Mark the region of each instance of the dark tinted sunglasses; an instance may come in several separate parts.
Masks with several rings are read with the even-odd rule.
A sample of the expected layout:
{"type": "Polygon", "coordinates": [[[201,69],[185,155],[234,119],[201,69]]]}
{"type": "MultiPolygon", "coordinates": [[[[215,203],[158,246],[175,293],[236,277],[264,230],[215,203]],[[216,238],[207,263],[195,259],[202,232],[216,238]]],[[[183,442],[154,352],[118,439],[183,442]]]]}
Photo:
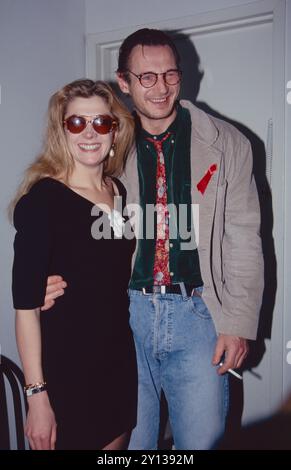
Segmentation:
{"type": "Polygon", "coordinates": [[[91,123],[93,128],[97,133],[102,134],[106,134],[115,130],[118,125],[118,121],[109,115],[96,115],[94,118],[90,117],[89,119],[85,116],[72,115],[65,119],[64,123],[69,132],[76,134],[80,133],[87,127],[88,123],[91,123]]]}

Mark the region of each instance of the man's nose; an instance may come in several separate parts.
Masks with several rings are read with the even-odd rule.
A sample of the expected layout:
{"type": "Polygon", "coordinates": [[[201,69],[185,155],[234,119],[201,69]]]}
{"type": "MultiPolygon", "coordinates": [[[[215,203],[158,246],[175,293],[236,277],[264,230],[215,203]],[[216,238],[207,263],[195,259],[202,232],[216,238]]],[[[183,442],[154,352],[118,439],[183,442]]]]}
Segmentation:
{"type": "Polygon", "coordinates": [[[165,80],[165,76],[163,74],[159,74],[157,79],[156,86],[159,90],[159,91],[164,92],[164,93],[168,91],[168,86],[165,80]]]}

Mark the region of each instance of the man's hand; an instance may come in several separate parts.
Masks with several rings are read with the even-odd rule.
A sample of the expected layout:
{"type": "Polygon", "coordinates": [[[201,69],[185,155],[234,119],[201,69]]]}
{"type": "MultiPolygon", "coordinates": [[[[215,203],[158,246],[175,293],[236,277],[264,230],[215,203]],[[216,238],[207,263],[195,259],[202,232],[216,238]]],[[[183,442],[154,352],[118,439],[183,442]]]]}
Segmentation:
{"type": "Polygon", "coordinates": [[[223,360],[223,365],[218,368],[218,374],[221,375],[225,373],[229,369],[240,368],[249,351],[248,340],[237,336],[219,334],[216,345],[215,350],[212,361],[213,365],[217,365],[223,360]]]}
{"type": "Polygon", "coordinates": [[[66,282],[65,282],[61,276],[57,275],[52,275],[54,276],[49,276],[47,282],[46,295],[44,300],[44,304],[41,308],[42,312],[43,311],[50,309],[55,303],[55,299],[60,296],[64,295],[64,290],[67,286],[66,282]]]}

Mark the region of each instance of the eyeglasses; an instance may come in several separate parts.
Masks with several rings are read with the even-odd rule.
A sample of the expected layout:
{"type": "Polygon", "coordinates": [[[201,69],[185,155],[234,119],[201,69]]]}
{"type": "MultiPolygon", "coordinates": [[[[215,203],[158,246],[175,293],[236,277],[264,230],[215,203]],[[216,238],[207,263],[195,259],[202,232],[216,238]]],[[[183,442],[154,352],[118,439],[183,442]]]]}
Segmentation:
{"type": "Polygon", "coordinates": [[[136,77],[137,77],[141,85],[146,88],[150,88],[152,87],[157,83],[159,74],[160,75],[162,75],[165,83],[168,85],[174,85],[178,84],[181,80],[182,76],[182,71],[178,69],[171,69],[165,72],[161,73],[149,72],[143,73],[138,75],[131,71],[132,70],[127,69],[127,73],[128,72],[132,74],[136,77]]]}
{"type": "Polygon", "coordinates": [[[116,129],[118,125],[118,121],[109,115],[96,115],[95,117],[88,119],[84,116],[72,115],[67,118],[63,121],[67,128],[70,133],[76,134],[80,133],[86,128],[89,123],[92,124],[93,129],[98,133],[103,135],[111,132],[116,129]]]}

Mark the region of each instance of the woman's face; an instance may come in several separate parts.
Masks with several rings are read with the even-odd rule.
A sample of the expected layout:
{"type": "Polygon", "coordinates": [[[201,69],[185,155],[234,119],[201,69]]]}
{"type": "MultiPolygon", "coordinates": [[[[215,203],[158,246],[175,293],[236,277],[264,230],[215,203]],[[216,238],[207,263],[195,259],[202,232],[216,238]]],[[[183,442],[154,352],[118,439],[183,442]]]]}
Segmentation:
{"type": "MultiPolygon", "coordinates": [[[[108,154],[114,138],[114,130],[106,134],[100,134],[94,129],[91,122],[87,122],[87,126],[79,133],[73,133],[69,131],[65,123],[65,133],[69,149],[76,165],[80,165],[88,167],[97,167],[103,162],[108,154]]],[[[99,115],[112,115],[106,102],[100,96],[94,96],[89,98],[83,98],[79,97],[75,98],[68,104],[64,120],[71,116],[81,116],[86,118],[86,121],[89,121],[99,115]]]]}

